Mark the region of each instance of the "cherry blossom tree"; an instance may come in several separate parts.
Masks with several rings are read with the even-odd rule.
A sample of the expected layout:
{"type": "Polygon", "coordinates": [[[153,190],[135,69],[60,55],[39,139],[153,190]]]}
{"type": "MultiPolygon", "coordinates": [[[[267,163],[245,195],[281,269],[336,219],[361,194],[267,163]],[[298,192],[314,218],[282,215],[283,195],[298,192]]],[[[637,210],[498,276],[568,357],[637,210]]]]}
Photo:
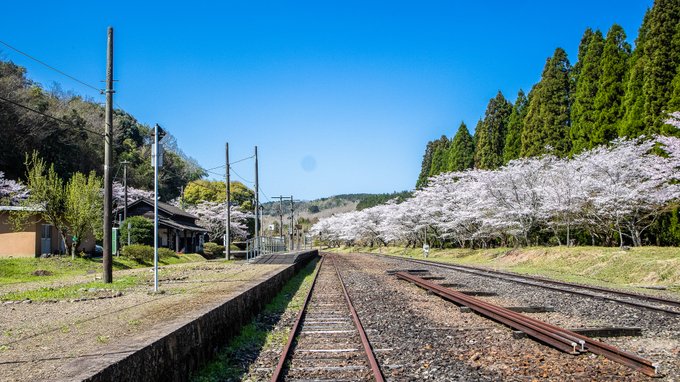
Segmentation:
{"type": "MultiPolygon", "coordinates": [[[[643,232],[680,197],[680,139],[672,137],[655,137],[648,139],[619,140],[583,153],[571,159],[561,159],[550,155],[516,160],[497,170],[470,170],[459,172],[444,173],[429,179],[428,186],[414,192],[413,197],[400,204],[393,202],[360,211],[355,211],[322,219],[312,227],[312,232],[330,244],[397,244],[414,245],[425,240],[426,229],[441,243],[446,241],[457,243],[460,247],[480,245],[507,245],[509,240],[529,245],[534,238],[538,241],[542,238],[541,231],[550,230],[561,245],[563,237],[567,245],[571,245],[574,230],[588,231],[592,239],[604,237],[607,244],[616,236],[622,246],[627,239],[635,246],[643,245],[643,232]],[[659,156],[659,148],[666,153],[659,156]]],[[[680,113],[674,113],[669,123],[680,127],[680,113]]]]}
{"type": "MultiPolygon", "coordinates": [[[[140,199],[146,198],[152,200],[154,199],[154,195],[153,191],[148,191],[128,186],[128,205],[140,199]]],[[[123,207],[125,203],[125,189],[123,185],[119,182],[114,182],[112,186],[112,197],[114,206],[123,207]]]]}
{"type": "MultiPolygon", "coordinates": [[[[225,233],[226,207],[224,202],[220,203],[205,201],[189,207],[185,211],[198,217],[197,223],[208,230],[210,240],[215,240],[224,237],[225,233]]],[[[239,208],[235,206],[230,206],[230,233],[232,237],[243,239],[247,238],[248,234],[247,227],[247,219],[253,218],[252,214],[245,213],[239,208]]]]}
{"type": "Polygon", "coordinates": [[[20,183],[10,179],[6,179],[4,172],[0,171],[0,199],[1,203],[7,203],[10,205],[18,205],[20,202],[28,197],[29,191],[24,185],[20,183]]]}

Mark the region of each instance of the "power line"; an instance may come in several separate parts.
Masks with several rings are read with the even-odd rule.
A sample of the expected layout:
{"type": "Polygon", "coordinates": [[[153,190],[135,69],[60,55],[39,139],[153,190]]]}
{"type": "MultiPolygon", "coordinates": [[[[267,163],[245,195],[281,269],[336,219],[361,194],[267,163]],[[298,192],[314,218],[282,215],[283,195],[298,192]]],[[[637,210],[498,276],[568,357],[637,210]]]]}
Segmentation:
{"type": "Polygon", "coordinates": [[[230,166],[230,170],[238,177],[242,180],[247,183],[254,184],[254,182],[246,179],[239,174],[230,166]]]}
{"type": "Polygon", "coordinates": [[[105,134],[80,126],[75,125],[71,123],[56,117],[46,114],[27,106],[18,103],[0,96],[0,100],[11,104],[18,107],[25,109],[43,116],[53,120],[71,127],[89,132],[104,137],[105,134]]]}
{"type": "Polygon", "coordinates": [[[96,90],[99,94],[104,94],[103,89],[98,88],[60,70],[18,49],[1,40],[0,39],[0,43],[21,54],[28,58],[37,62],[54,71],[75,81],[87,87],[96,90]]]}
{"type": "MultiPolygon", "coordinates": [[[[255,156],[251,156],[249,157],[243,158],[239,160],[231,162],[230,161],[230,165],[242,162],[249,159],[251,159],[255,156]]],[[[222,165],[221,165],[207,169],[204,170],[207,172],[211,172],[211,170],[214,170],[227,167],[226,166],[226,164],[222,165]]],[[[222,175],[224,175],[223,173],[222,175]]]]}
{"type": "Polygon", "coordinates": [[[221,173],[218,173],[213,171],[205,170],[206,172],[211,174],[216,175],[222,178],[226,178],[226,175],[221,173]]]}
{"type": "Polygon", "coordinates": [[[272,200],[264,191],[261,186],[261,185],[257,188],[259,188],[259,190],[267,200],[269,202],[273,201],[272,200]]]}
{"type": "Polygon", "coordinates": [[[226,167],[226,165],[221,165],[219,166],[213,167],[208,169],[204,169],[204,171],[209,172],[211,172],[211,170],[214,170],[226,167]]]}
{"type": "MultiPolygon", "coordinates": [[[[243,158],[239,160],[230,162],[230,165],[242,162],[246,160],[254,158],[254,154],[253,156],[248,156],[250,157],[243,158]]],[[[223,165],[222,167],[224,167],[223,165]]]]}

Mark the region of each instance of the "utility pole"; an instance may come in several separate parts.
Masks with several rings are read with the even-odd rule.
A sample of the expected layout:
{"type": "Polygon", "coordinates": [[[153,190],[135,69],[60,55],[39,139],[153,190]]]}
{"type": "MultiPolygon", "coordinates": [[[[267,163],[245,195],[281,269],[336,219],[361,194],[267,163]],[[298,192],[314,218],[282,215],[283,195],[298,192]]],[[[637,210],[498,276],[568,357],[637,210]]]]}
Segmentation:
{"type": "Polygon", "coordinates": [[[294,209],[294,200],[292,195],[291,194],[290,199],[291,212],[290,221],[290,249],[292,252],[295,248],[294,241],[294,236],[293,232],[294,226],[294,215],[293,217],[294,209]]]}
{"type": "Polygon", "coordinates": [[[113,28],[108,26],[107,37],[107,59],[106,82],[105,129],[104,181],[103,248],[103,281],[106,283],[112,283],[112,221],[111,217],[112,211],[112,177],[111,173],[112,159],[113,128],[112,130],[113,118],[112,108],[113,102],[113,28]]]}
{"type": "Polygon", "coordinates": [[[158,292],[158,170],[160,157],[159,139],[158,135],[159,133],[159,125],[155,124],[153,133],[154,137],[153,150],[152,150],[154,173],[154,292],[158,292]]]}
{"type": "Polygon", "coordinates": [[[225,145],[226,167],[226,176],[225,180],[226,184],[226,210],[225,233],[225,237],[224,244],[225,242],[226,259],[230,261],[230,196],[230,174],[229,151],[229,146],[228,141],[225,145]]]}
{"type": "Polygon", "coordinates": [[[131,162],[125,161],[124,161],[120,163],[123,164],[124,168],[124,173],[123,177],[124,183],[124,207],[123,220],[126,220],[127,218],[128,195],[127,180],[127,165],[131,162]]]}
{"type": "Polygon", "coordinates": [[[283,241],[283,206],[282,202],[283,200],[283,196],[279,196],[280,202],[279,208],[280,222],[280,236],[283,241]]]}
{"type": "Polygon", "coordinates": [[[259,245],[259,194],[258,171],[258,150],[256,145],[255,147],[255,204],[254,208],[255,216],[255,224],[254,228],[255,234],[255,240],[254,247],[257,252],[259,245]]]}

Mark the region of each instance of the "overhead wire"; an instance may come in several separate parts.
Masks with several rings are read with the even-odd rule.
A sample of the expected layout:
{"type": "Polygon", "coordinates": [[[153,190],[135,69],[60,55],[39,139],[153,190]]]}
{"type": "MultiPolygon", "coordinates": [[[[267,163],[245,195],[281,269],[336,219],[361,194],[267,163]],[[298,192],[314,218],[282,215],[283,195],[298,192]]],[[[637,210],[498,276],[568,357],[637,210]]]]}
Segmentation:
{"type": "Polygon", "coordinates": [[[81,84],[96,91],[100,94],[104,94],[104,90],[81,80],[60,70],[33,56],[11,45],[4,41],[0,40],[0,43],[4,45],[22,55],[36,62],[37,62],[46,67],[81,84]]]}
{"type": "MultiPolygon", "coordinates": [[[[231,162],[230,161],[230,165],[242,162],[246,160],[254,158],[254,155],[235,161],[231,162]]],[[[226,164],[224,164],[222,165],[216,166],[208,169],[204,169],[204,171],[209,172],[212,170],[223,168],[227,167],[226,166],[226,164]]]]}
{"type": "Polygon", "coordinates": [[[254,182],[246,179],[239,174],[230,166],[230,171],[234,173],[236,176],[245,182],[250,184],[254,184],[254,182]]]}
{"type": "Polygon", "coordinates": [[[64,120],[44,113],[25,105],[16,102],[0,96],[0,100],[9,103],[13,105],[30,111],[48,118],[71,127],[92,133],[100,136],[105,137],[105,134],[80,126],[75,125],[69,122],[64,120]]]}
{"type": "MultiPolygon", "coordinates": [[[[104,94],[105,90],[77,78],[29,54],[11,45],[4,41],[0,40],[0,43],[18,53],[66,77],[80,84],[96,91],[100,94],[104,94]]],[[[67,121],[41,112],[28,106],[13,101],[0,96],[0,100],[40,115],[73,128],[81,130],[102,136],[105,136],[105,134],[80,126],[75,125],[67,121]]],[[[236,164],[254,158],[254,155],[230,162],[229,166],[231,171],[240,179],[247,183],[253,184],[254,182],[248,180],[242,176],[231,167],[232,164],[236,164]]],[[[209,173],[221,176],[225,176],[210,170],[212,170],[226,167],[226,164],[203,170],[209,173]]],[[[268,201],[272,201],[260,186],[259,190],[268,201]]],[[[180,175],[164,168],[164,172],[170,173],[176,176],[180,175]]],[[[118,171],[120,170],[120,163],[113,178],[117,178],[118,171]]],[[[122,111],[122,107],[116,102],[116,106],[122,111]]],[[[194,183],[202,187],[209,188],[199,183],[194,183]]]]}

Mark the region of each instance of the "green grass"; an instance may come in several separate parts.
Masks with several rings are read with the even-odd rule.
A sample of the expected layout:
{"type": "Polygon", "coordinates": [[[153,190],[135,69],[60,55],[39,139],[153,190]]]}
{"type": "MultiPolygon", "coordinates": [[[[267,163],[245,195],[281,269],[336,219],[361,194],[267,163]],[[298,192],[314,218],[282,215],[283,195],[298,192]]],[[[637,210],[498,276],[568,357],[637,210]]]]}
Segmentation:
{"type": "MultiPolygon", "coordinates": [[[[0,285],[7,284],[47,280],[56,280],[65,277],[92,274],[102,273],[102,258],[77,258],[72,260],[70,256],[57,256],[48,258],[0,258],[0,285]],[[43,270],[52,274],[48,276],[37,276],[33,274],[36,270],[43,270]]],[[[206,261],[200,254],[178,254],[173,256],[159,258],[159,265],[165,265],[201,261],[206,261]]],[[[120,270],[152,266],[152,264],[141,264],[133,260],[120,256],[113,256],[113,270],[120,270]]]]}
{"type": "MultiPolygon", "coordinates": [[[[674,290],[680,290],[680,248],[670,247],[650,247],[635,247],[629,250],[607,247],[542,247],[478,249],[431,249],[428,260],[460,264],[476,265],[528,274],[540,275],[567,281],[579,282],[592,284],[628,287],[645,286],[664,286],[674,290]]],[[[344,247],[329,250],[336,252],[367,252],[417,258],[423,258],[422,249],[405,249],[401,247],[374,248],[360,247],[344,247]]]]}
{"type": "Polygon", "coordinates": [[[274,346],[283,347],[288,339],[290,328],[275,328],[278,318],[287,310],[297,313],[301,308],[314,276],[317,262],[313,261],[290,280],[277,295],[252,322],[243,327],[238,335],[230,341],[228,345],[220,351],[216,358],[209,363],[195,375],[190,378],[194,382],[231,381],[241,380],[248,370],[248,365],[242,361],[243,355],[254,358],[262,350],[274,346]]]}
{"type": "Polygon", "coordinates": [[[46,287],[18,292],[10,292],[0,296],[0,301],[19,301],[29,299],[35,301],[58,300],[64,300],[82,298],[96,295],[86,290],[91,288],[100,289],[107,289],[117,291],[121,291],[142,284],[144,279],[138,276],[127,276],[115,279],[113,283],[108,284],[101,282],[94,282],[82,283],[60,287],[46,287]]]}

